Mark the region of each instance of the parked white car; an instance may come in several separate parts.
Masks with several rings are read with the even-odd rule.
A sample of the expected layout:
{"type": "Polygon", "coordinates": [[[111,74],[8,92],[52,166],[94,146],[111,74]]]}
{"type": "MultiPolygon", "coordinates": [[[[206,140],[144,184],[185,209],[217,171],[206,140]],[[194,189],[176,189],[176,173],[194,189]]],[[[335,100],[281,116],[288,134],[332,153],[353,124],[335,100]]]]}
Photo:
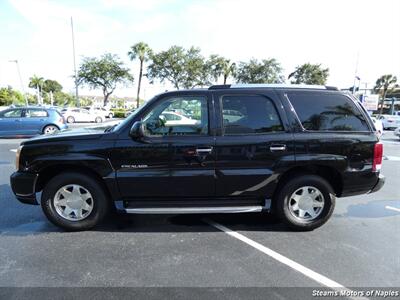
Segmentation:
{"type": "Polygon", "coordinates": [[[400,116],[392,115],[382,115],[377,119],[380,120],[382,122],[383,128],[384,129],[394,129],[398,127],[400,127],[400,116]]]}
{"type": "Polygon", "coordinates": [[[175,112],[169,111],[168,112],[164,112],[160,115],[163,116],[165,118],[166,124],[166,125],[170,126],[183,125],[194,125],[199,123],[199,121],[184,116],[175,112]]]}
{"type": "Polygon", "coordinates": [[[383,126],[382,122],[375,117],[371,117],[372,120],[374,124],[376,131],[376,133],[379,139],[382,136],[383,132],[383,126]]]}
{"type": "Polygon", "coordinates": [[[92,112],[86,109],[82,108],[65,108],[60,111],[67,122],[67,123],[84,122],[94,122],[99,123],[103,122],[105,118],[101,115],[93,111],[92,112]]]}
{"type": "Polygon", "coordinates": [[[105,120],[105,118],[110,118],[110,119],[114,117],[114,113],[112,111],[105,107],[84,107],[87,109],[91,112],[93,112],[97,114],[102,116],[105,120]]]}
{"type": "Polygon", "coordinates": [[[400,138],[400,127],[399,127],[395,129],[394,134],[398,137],[400,138]]]}

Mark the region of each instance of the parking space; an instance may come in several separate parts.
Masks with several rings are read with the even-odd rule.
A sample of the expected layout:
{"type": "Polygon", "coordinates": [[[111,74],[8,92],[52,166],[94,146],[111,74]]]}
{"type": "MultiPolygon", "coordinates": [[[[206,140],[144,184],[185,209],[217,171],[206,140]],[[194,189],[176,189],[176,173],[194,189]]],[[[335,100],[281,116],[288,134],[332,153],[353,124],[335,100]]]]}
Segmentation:
{"type": "Polygon", "coordinates": [[[65,233],[47,222],[39,207],[23,205],[15,200],[9,187],[9,176],[14,170],[14,151],[21,140],[0,140],[0,286],[127,286],[206,287],[287,287],[291,286],[321,287],[330,282],[349,287],[400,287],[400,190],[400,161],[395,158],[400,156],[400,142],[390,131],[383,136],[385,161],[382,170],[387,179],[384,189],[374,194],[338,199],[333,217],[327,224],[311,232],[291,232],[271,216],[263,214],[221,215],[146,215],[111,217],[101,226],[90,232],[65,233]]]}

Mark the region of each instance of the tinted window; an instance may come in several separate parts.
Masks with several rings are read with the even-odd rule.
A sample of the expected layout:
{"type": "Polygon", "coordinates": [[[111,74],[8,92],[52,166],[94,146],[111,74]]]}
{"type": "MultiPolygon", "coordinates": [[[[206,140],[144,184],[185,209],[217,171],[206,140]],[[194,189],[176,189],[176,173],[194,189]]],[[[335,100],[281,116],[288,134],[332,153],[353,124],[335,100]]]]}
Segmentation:
{"type": "Polygon", "coordinates": [[[240,134],[258,134],[282,131],[283,127],[281,121],[274,105],[268,98],[261,96],[244,95],[238,96],[222,96],[222,108],[224,131],[225,135],[240,134]]]}
{"type": "Polygon", "coordinates": [[[145,134],[149,136],[176,135],[208,135],[208,107],[206,97],[184,96],[177,97],[170,98],[161,102],[154,108],[143,118],[143,122],[145,129],[145,134]]]}
{"type": "Polygon", "coordinates": [[[361,112],[352,101],[344,95],[330,93],[300,92],[289,92],[288,96],[304,128],[308,130],[319,131],[369,131],[369,128],[364,117],[361,112]]]}
{"type": "Polygon", "coordinates": [[[21,114],[22,110],[20,109],[12,109],[14,110],[10,110],[3,113],[2,117],[7,118],[17,118],[21,117],[21,114]]]}
{"type": "Polygon", "coordinates": [[[46,117],[48,116],[46,111],[45,110],[31,109],[27,109],[25,113],[25,117],[29,118],[36,117],[46,117]]]}

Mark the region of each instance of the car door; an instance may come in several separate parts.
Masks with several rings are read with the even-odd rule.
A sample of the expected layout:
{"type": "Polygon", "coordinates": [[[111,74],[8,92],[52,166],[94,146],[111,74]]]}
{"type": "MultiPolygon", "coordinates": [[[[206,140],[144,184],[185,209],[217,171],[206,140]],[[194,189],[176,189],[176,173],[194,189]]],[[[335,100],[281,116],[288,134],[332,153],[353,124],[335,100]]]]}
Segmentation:
{"type": "Polygon", "coordinates": [[[84,109],[80,109],[79,111],[80,121],[83,122],[89,122],[93,121],[92,118],[92,116],[88,110],[84,109]]]}
{"type": "Polygon", "coordinates": [[[173,96],[166,96],[160,99],[140,116],[144,130],[144,137],[138,140],[128,137],[122,137],[118,139],[112,156],[112,162],[116,170],[118,184],[123,198],[128,199],[142,198],[161,199],[170,199],[213,196],[215,192],[215,175],[213,150],[214,140],[209,130],[210,126],[209,117],[209,99],[207,95],[179,95],[173,96]],[[194,125],[167,125],[161,113],[171,111],[176,107],[185,107],[198,122],[194,125]]]}
{"type": "Polygon", "coordinates": [[[46,110],[44,109],[32,108],[28,108],[24,110],[23,116],[21,120],[21,126],[24,133],[29,135],[40,134],[47,123],[48,118],[48,114],[46,110]]]}
{"type": "Polygon", "coordinates": [[[22,109],[20,108],[16,108],[12,109],[8,109],[4,111],[0,112],[0,136],[20,135],[21,134],[21,123],[22,109]]]}
{"type": "Polygon", "coordinates": [[[237,92],[225,93],[221,91],[215,94],[219,112],[218,118],[222,128],[216,138],[216,193],[218,197],[235,197],[242,199],[268,199],[272,197],[272,193],[277,183],[277,178],[285,167],[286,162],[294,162],[294,153],[293,136],[288,127],[286,116],[278,96],[272,91],[249,94],[237,92]]]}

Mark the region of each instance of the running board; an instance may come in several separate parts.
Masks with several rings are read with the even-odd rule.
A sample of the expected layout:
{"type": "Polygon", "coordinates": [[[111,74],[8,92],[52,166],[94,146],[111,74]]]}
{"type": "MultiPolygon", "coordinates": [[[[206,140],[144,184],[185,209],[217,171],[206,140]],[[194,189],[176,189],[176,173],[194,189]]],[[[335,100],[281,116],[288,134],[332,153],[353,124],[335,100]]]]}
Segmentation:
{"type": "Polygon", "coordinates": [[[241,213],[260,212],[263,210],[263,206],[238,206],[234,207],[179,207],[157,208],[125,208],[124,211],[130,214],[201,214],[224,213],[241,213]]]}

